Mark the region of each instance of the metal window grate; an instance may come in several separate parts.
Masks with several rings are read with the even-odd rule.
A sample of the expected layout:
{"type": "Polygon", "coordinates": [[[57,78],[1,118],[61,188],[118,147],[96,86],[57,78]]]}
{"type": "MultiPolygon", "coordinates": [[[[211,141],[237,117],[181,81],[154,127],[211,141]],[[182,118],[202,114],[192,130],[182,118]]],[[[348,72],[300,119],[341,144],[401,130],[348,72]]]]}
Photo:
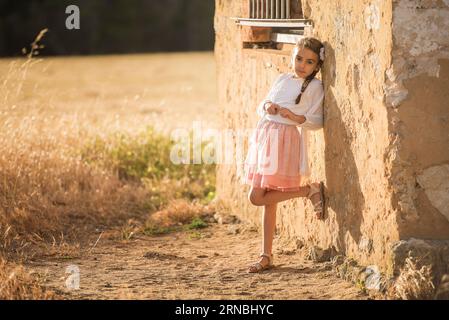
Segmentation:
{"type": "Polygon", "coordinates": [[[236,21],[237,24],[244,26],[261,27],[284,28],[296,28],[305,29],[303,28],[311,24],[311,20],[298,18],[298,16],[302,16],[302,13],[298,12],[298,8],[291,1],[293,0],[246,0],[245,9],[245,17],[230,18],[236,21]]]}
{"type": "Polygon", "coordinates": [[[250,18],[255,19],[290,19],[291,12],[290,7],[290,0],[249,0],[249,6],[250,18]]]}
{"type": "Polygon", "coordinates": [[[282,43],[288,43],[293,44],[303,37],[305,28],[308,27],[313,27],[312,21],[307,19],[302,19],[301,7],[296,3],[292,3],[291,0],[245,0],[243,11],[245,17],[230,17],[236,24],[247,28],[241,30],[255,30],[262,27],[266,33],[269,28],[270,38],[265,35],[252,35],[248,36],[250,32],[246,31],[243,43],[247,45],[253,43],[267,43],[271,42],[271,45],[282,43]]]}

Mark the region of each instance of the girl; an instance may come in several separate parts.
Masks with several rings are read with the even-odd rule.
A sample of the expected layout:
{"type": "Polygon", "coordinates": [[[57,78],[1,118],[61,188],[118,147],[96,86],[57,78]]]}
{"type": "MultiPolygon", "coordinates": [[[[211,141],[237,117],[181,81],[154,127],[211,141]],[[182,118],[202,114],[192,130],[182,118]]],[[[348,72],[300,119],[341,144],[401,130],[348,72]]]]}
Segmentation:
{"type": "Polygon", "coordinates": [[[257,113],[261,118],[254,133],[251,138],[247,156],[244,163],[244,183],[252,186],[248,196],[250,202],[257,206],[264,206],[263,219],[263,234],[262,251],[259,261],[249,266],[248,272],[258,272],[273,267],[272,244],[275,227],[277,203],[298,197],[308,197],[314,206],[314,211],[319,219],[324,219],[324,191],[323,183],[314,183],[301,187],[301,177],[309,176],[309,171],[307,157],[307,130],[317,130],[323,127],[323,107],[324,91],[321,81],[315,78],[324,61],[324,46],[319,40],[309,37],[301,39],[295,46],[292,56],[292,62],[293,72],[280,75],[274,83],[265,100],[260,103],[257,109],[257,113]]]}

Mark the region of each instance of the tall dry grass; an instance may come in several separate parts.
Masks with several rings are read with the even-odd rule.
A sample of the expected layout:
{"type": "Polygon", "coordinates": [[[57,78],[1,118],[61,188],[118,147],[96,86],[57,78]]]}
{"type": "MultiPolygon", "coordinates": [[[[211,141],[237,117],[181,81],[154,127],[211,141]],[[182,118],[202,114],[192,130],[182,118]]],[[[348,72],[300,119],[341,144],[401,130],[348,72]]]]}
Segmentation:
{"type": "Polygon", "coordinates": [[[16,264],[11,264],[0,258],[0,300],[21,299],[21,300],[30,299],[57,299],[58,295],[51,291],[44,289],[38,279],[35,278],[21,266],[16,264]]]}
{"type": "MultiPolygon", "coordinates": [[[[189,201],[197,200],[206,205],[214,196],[214,166],[172,166],[166,154],[172,144],[167,137],[142,124],[143,116],[137,113],[121,123],[117,114],[109,111],[107,106],[101,115],[95,110],[87,113],[85,106],[79,110],[54,106],[54,96],[46,93],[38,77],[29,75],[45,60],[37,58],[37,51],[43,47],[38,43],[46,33],[44,29],[31,45],[30,50],[24,50],[26,57],[9,61],[0,78],[0,256],[0,279],[7,284],[1,288],[0,299],[48,298],[53,296],[38,288],[35,281],[19,265],[36,252],[37,248],[48,248],[47,244],[66,246],[70,244],[77,245],[94,230],[97,225],[121,225],[130,219],[147,220],[154,212],[162,210],[176,199],[183,198],[189,201]]],[[[189,218],[196,217],[188,211],[189,218]]],[[[76,88],[70,88],[70,92],[76,92],[76,88]]]]}
{"type": "Polygon", "coordinates": [[[408,300],[416,300],[433,299],[435,292],[435,287],[433,283],[432,268],[430,265],[424,265],[420,259],[410,256],[405,259],[405,263],[403,268],[401,268],[400,275],[396,280],[393,287],[394,297],[399,299],[408,300]]]}
{"type": "Polygon", "coordinates": [[[144,213],[142,205],[148,197],[149,191],[142,185],[123,181],[111,171],[104,168],[94,168],[83,160],[81,152],[96,131],[95,127],[83,127],[83,118],[76,114],[58,115],[46,115],[44,104],[32,105],[36,102],[28,98],[25,89],[28,71],[37,63],[32,56],[28,56],[21,64],[16,61],[11,62],[9,71],[4,78],[0,92],[3,102],[0,112],[0,200],[2,212],[0,216],[0,231],[2,241],[1,252],[5,256],[22,252],[30,243],[60,236],[61,232],[68,233],[78,226],[73,222],[79,221],[85,224],[101,221],[106,224],[112,219],[144,213]]]}

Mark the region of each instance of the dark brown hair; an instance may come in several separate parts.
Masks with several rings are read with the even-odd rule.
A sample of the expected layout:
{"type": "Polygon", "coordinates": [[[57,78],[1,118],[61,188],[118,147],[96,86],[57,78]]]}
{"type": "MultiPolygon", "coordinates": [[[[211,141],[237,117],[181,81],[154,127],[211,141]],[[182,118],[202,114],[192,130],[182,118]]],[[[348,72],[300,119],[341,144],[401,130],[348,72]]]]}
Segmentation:
{"type": "MultiPolygon", "coordinates": [[[[311,50],[319,56],[318,66],[320,69],[324,61],[323,61],[320,54],[321,50],[324,46],[320,41],[312,37],[304,37],[297,42],[293,51],[292,58],[292,64],[294,68],[296,56],[299,49],[302,49],[306,48],[311,50]]],[[[306,89],[310,83],[315,77],[319,70],[314,70],[314,72],[306,78],[302,86],[301,91],[296,100],[296,104],[300,104],[302,94],[306,89]]]]}

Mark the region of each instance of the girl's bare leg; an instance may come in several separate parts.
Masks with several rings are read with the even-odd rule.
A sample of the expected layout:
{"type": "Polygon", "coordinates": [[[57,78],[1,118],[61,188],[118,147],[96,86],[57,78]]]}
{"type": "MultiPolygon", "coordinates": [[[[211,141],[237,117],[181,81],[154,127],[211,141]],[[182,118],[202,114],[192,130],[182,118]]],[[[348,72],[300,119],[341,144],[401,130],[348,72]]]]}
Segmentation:
{"type": "MultiPolygon", "coordinates": [[[[260,206],[264,205],[263,218],[263,234],[262,247],[263,253],[271,255],[272,253],[272,247],[276,224],[276,219],[277,203],[299,197],[306,197],[310,191],[310,186],[303,186],[299,191],[291,192],[283,192],[275,190],[268,190],[260,188],[253,188],[250,193],[249,198],[254,205],[260,206]]],[[[264,268],[270,261],[265,257],[260,257],[259,262],[264,268]]],[[[249,272],[254,272],[258,269],[253,265],[249,267],[249,272]]]]}
{"type": "Polygon", "coordinates": [[[253,204],[259,206],[273,205],[283,201],[299,197],[306,197],[310,191],[309,185],[301,187],[299,191],[289,192],[285,192],[274,190],[266,190],[258,188],[252,188],[250,195],[250,199],[253,204]]]}
{"type": "MultiPolygon", "coordinates": [[[[276,217],[277,204],[271,205],[265,205],[262,218],[263,228],[262,252],[271,255],[272,253],[272,247],[273,239],[275,231],[276,223],[276,217]]],[[[266,257],[259,257],[261,258],[257,261],[264,267],[270,262],[266,257]]],[[[249,272],[255,272],[257,268],[253,265],[249,267],[249,272]]]]}
{"type": "Polygon", "coordinates": [[[276,217],[277,203],[270,205],[265,205],[263,215],[263,239],[262,243],[263,253],[272,254],[272,247],[273,239],[275,231],[276,223],[276,217]]]}

